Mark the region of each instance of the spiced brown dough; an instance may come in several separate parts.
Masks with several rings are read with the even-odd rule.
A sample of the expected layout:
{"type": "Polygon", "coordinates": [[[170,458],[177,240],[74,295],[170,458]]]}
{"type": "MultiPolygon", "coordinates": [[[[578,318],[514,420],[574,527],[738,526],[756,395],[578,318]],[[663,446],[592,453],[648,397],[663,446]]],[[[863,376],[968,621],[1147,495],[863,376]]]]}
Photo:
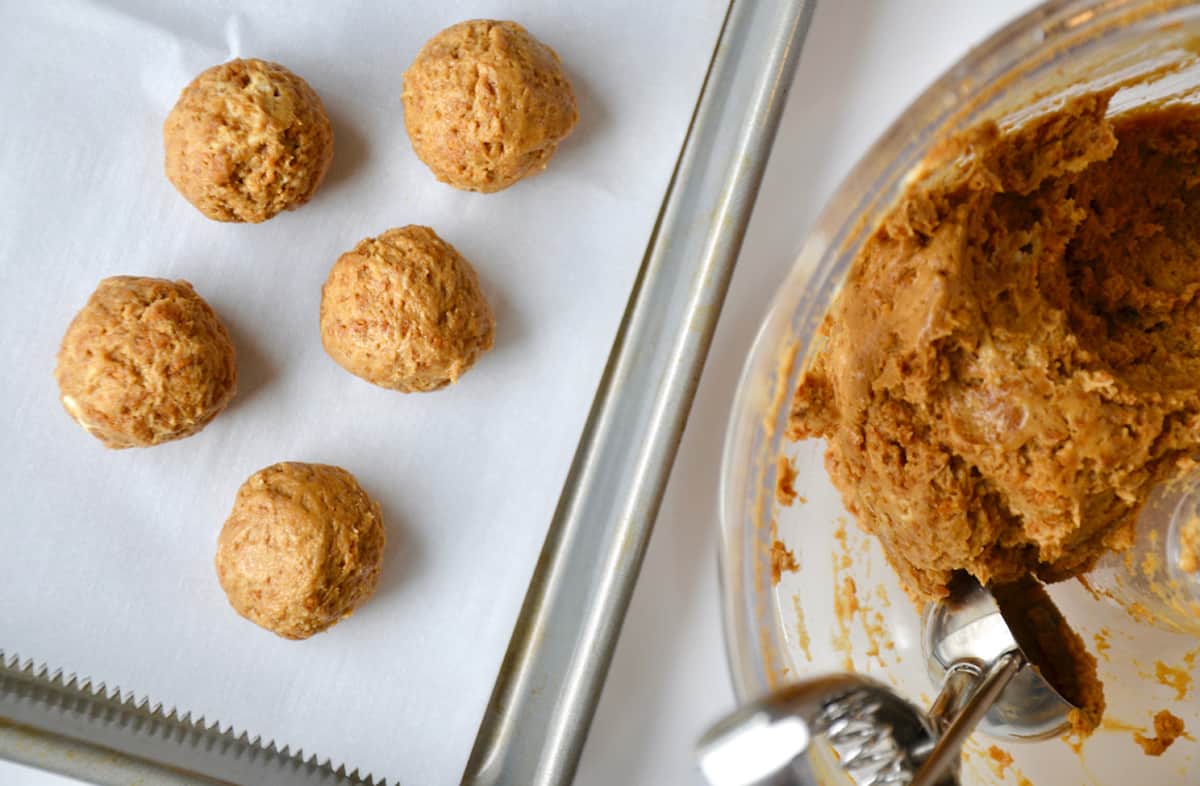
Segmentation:
{"type": "Polygon", "coordinates": [[[376,589],[386,540],[380,509],[347,470],[331,465],[283,462],[256,472],[239,488],[234,506],[220,533],[215,563],[218,579],[232,607],[245,618],[287,639],[304,639],[336,624],[369,598],[376,589]]]}
{"type": "Polygon", "coordinates": [[[440,180],[462,190],[496,192],[544,169],[560,143],[572,130],[578,119],[575,97],[556,53],[513,21],[471,20],[446,28],[427,42],[404,75],[402,98],[407,132],[415,153],[440,180]]]}
{"type": "Polygon", "coordinates": [[[319,95],[300,77],[280,65],[256,59],[236,60],[206,69],[186,87],[163,125],[166,175],[182,195],[207,217],[218,221],[258,223],[308,202],[323,181],[333,155],[333,133],[319,95]]]}
{"type": "Polygon", "coordinates": [[[908,588],[919,597],[942,597],[954,571],[966,570],[984,582],[1009,580],[1031,571],[1050,581],[1085,572],[1105,549],[1127,546],[1137,514],[1153,485],[1180,472],[1180,462],[1200,449],[1200,109],[1187,105],[1148,107],[1107,119],[1108,93],[1084,94],[1016,130],[1001,131],[989,123],[945,144],[866,242],[820,329],[819,342],[793,399],[789,433],[793,438],[826,437],[828,473],[862,527],[877,536],[908,588]]]}
{"type": "Polygon", "coordinates": [[[320,310],[320,332],[326,352],[346,370],[374,384],[404,392],[434,391],[457,381],[494,342],[494,319],[472,265],[430,228],[410,225],[364,240],[336,261],[323,287],[320,310]]]}
{"type": "Polygon", "coordinates": [[[1142,748],[1145,755],[1155,757],[1160,756],[1182,736],[1186,734],[1185,724],[1182,719],[1167,710],[1161,710],[1153,716],[1153,728],[1155,735],[1150,737],[1140,733],[1134,733],[1134,739],[1142,748]]]}
{"type": "Polygon", "coordinates": [[[82,427],[110,448],[146,447],[192,435],[209,423],[233,398],[236,388],[236,361],[233,343],[214,311],[186,281],[122,276],[103,279],[66,331],[59,350],[55,374],[65,409],[82,427]]]}

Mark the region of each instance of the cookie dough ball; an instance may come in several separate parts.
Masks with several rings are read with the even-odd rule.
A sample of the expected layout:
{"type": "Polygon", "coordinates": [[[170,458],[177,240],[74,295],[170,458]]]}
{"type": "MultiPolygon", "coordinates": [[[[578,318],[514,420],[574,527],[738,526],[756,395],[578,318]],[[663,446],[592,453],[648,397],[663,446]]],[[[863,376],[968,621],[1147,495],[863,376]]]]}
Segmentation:
{"type": "Polygon", "coordinates": [[[404,75],[403,92],[406,128],[416,154],[441,181],[463,190],[497,192],[545,168],[560,141],[570,133],[578,119],[575,99],[557,54],[513,21],[475,20],[451,26],[428,41],[404,75]]]}
{"type": "Polygon", "coordinates": [[[347,371],[380,386],[405,392],[432,391],[457,381],[494,342],[494,319],[471,264],[427,227],[409,225],[364,240],[336,261],[321,292],[320,323],[322,342],[328,354],[347,371]]]}
{"type": "Polygon", "coordinates": [[[369,598],[376,589],[386,539],[380,509],[347,470],[331,465],[285,462],[262,469],[245,481],[238,491],[232,511],[219,536],[215,563],[218,579],[232,607],[243,617],[287,639],[304,639],[336,624],[369,598]]]}
{"type": "Polygon", "coordinates": [[[219,221],[258,223],[308,202],[320,185],[332,160],[333,140],[331,126],[318,95],[303,79],[275,63],[253,59],[233,60],[204,71],[186,87],[164,123],[165,169],[168,177],[182,195],[206,216],[219,221]]]}
{"type": "Polygon", "coordinates": [[[55,374],[65,409],[86,430],[110,448],[145,447],[189,436],[199,431],[227,406],[236,390],[235,350],[228,334],[211,307],[184,281],[122,276],[104,279],[71,323],[61,343],[55,374]]]}

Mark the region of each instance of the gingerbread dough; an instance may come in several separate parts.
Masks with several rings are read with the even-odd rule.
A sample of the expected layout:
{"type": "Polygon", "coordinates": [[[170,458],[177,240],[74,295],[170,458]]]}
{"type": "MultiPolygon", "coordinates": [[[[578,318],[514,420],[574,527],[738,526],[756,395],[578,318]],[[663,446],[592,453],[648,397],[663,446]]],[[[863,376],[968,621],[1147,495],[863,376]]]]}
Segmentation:
{"type": "Polygon", "coordinates": [[[985,125],[943,145],[862,248],[821,327],[817,346],[794,396],[790,436],[828,439],[827,469],[862,528],[876,535],[911,592],[925,598],[943,596],[954,571],[966,570],[984,582],[1011,580],[1029,572],[1051,581],[1085,572],[1103,551],[1128,545],[1137,514],[1154,485],[1180,472],[1179,462],[1200,450],[1200,221],[1200,109],[1192,105],[1154,106],[1107,118],[1109,93],[1083,94],[1014,131],[985,125]]]}
{"type": "Polygon", "coordinates": [[[332,465],[283,462],[256,472],[239,488],[233,509],[220,533],[215,564],[219,581],[234,609],[245,618],[287,639],[304,639],[336,624],[369,598],[376,589],[386,540],[380,509],[348,471],[332,465]]]}
{"type": "Polygon", "coordinates": [[[55,374],[65,409],[79,424],[109,448],[147,447],[197,433],[225,408],[236,392],[236,361],[233,343],[214,311],[186,281],[120,276],[103,279],[68,328],[60,346],[55,374]]]}
{"type": "Polygon", "coordinates": [[[575,97],[556,53],[513,21],[471,20],[445,29],[427,42],[403,77],[405,124],[414,151],[439,180],[460,189],[483,192],[496,192],[544,169],[560,143],[572,130],[578,119],[575,97]]]}
{"type": "Polygon", "coordinates": [[[321,292],[320,327],[322,342],[328,354],[346,370],[374,384],[405,392],[432,391],[456,382],[494,342],[494,319],[472,265],[430,228],[409,225],[364,240],[336,261],[321,292]]]}
{"type": "Polygon", "coordinates": [[[258,223],[308,202],[322,183],[333,156],[333,133],[319,96],[303,79],[278,64],[255,59],[230,61],[203,71],[184,90],[165,121],[163,130],[166,174],[181,194],[207,217],[218,221],[258,223]]]}

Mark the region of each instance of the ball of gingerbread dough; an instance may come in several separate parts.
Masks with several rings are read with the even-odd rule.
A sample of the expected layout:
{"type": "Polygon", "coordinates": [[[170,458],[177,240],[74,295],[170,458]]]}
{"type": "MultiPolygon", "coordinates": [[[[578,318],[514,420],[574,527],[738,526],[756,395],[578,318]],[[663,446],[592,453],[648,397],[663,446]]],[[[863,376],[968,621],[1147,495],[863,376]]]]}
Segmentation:
{"type": "Polygon", "coordinates": [[[234,345],[213,309],[197,294],[188,282],[138,277],[120,276],[104,279],[69,325],[60,346],[55,374],[65,409],[77,422],[109,448],[145,447],[193,435],[209,423],[233,398],[236,388],[236,363],[234,345]]]}
{"type": "Polygon", "coordinates": [[[472,265],[430,228],[409,225],[364,240],[336,261],[323,287],[320,311],[320,334],[327,353],[346,370],[376,385],[405,392],[432,391],[457,381],[494,342],[494,319],[472,265]]]}
{"type": "Polygon", "coordinates": [[[386,540],[379,505],[368,496],[350,472],[335,466],[284,461],[256,472],[238,490],[232,512],[220,532],[215,563],[218,579],[232,607],[243,617],[287,639],[304,639],[336,624],[369,598],[376,589],[386,540]]]}
{"type": "Polygon", "coordinates": [[[561,141],[571,132],[578,119],[575,97],[556,53],[513,21],[475,20],[459,23],[440,32],[426,43],[402,78],[406,128],[416,154],[441,181],[463,190],[496,192],[544,169],[561,141]]]}
{"type": "Polygon", "coordinates": [[[308,202],[320,185],[332,160],[334,135],[319,96],[303,79],[278,64],[254,59],[230,61],[203,71],[184,90],[164,123],[165,173],[181,194],[207,217],[221,221],[258,223],[308,202]]]}

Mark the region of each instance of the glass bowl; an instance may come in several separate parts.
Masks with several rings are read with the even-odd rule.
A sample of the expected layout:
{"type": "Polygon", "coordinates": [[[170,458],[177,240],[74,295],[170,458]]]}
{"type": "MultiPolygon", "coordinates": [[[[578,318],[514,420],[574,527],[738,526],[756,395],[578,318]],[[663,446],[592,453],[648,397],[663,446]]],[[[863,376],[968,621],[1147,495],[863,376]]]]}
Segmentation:
{"type": "MultiPolygon", "coordinates": [[[[788,405],[815,330],[861,246],[937,140],[989,118],[1010,126],[1071,93],[1151,73],[1171,73],[1153,84],[1120,89],[1111,103],[1110,113],[1167,97],[1194,100],[1200,89],[1199,6],[1179,2],[1057,0],[1049,2],[995,33],[940,77],[898,119],[852,171],[824,209],[762,325],[740,381],[724,449],[719,503],[722,529],[721,572],[726,645],[736,694],[744,702],[794,677],[853,669],[887,681],[906,697],[927,707],[938,688],[929,681],[920,644],[920,610],[908,599],[876,542],[859,531],[823,470],[823,441],[789,442],[785,437],[788,405]],[[779,457],[793,461],[799,500],[787,507],[775,499],[779,457]],[[794,553],[797,569],[772,577],[772,546],[778,539],[794,553]]],[[[1021,744],[974,736],[964,756],[964,784],[1032,783],[1036,786],[1194,784],[1200,779],[1199,743],[1182,738],[1160,758],[1147,758],[1133,736],[1151,729],[1153,713],[1167,708],[1200,737],[1200,703],[1191,689],[1200,640],[1147,625],[1084,582],[1064,582],[1050,592],[1097,657],[1109,705],[1105,724],[1085,741],[1070,739],[1021,744]]]]}

